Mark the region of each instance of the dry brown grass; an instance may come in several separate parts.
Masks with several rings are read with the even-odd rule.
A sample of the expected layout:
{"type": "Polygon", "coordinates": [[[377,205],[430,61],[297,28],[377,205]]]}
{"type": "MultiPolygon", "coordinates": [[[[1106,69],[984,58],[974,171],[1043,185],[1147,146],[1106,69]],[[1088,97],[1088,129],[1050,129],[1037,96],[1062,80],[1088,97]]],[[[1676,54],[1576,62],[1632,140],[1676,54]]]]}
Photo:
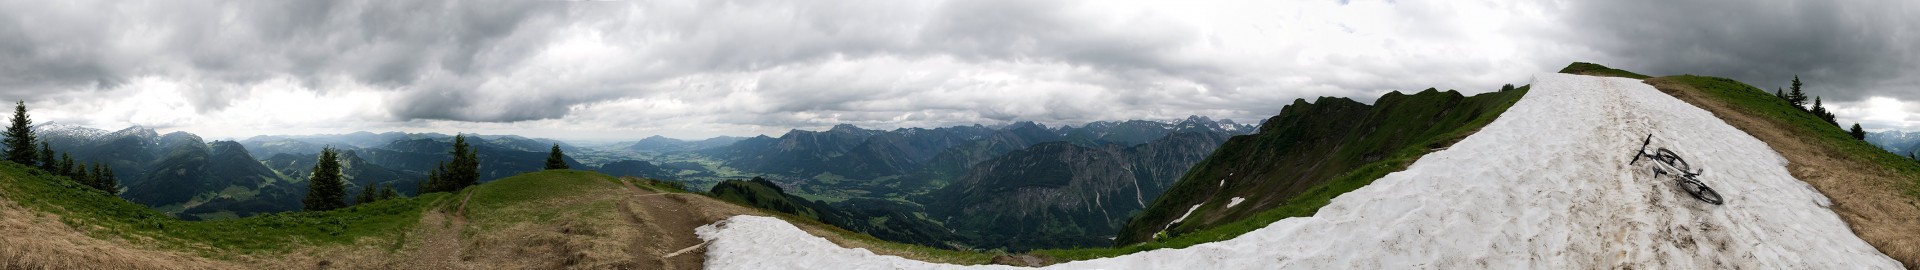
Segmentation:
{"type": "Polygon", "coordinates": [[[1920,200],[1902,193],[1909,180],[1871,162],[1854,159],[1833,146],[1803,139],[1784,123],[1746,111],[1713,98],[1686,84],[1655,78],[1646,82],[1675,97],[1711,112],[1728,123],[1763,141],[1789,160],[1788,169],[1793,176],[1806,182],[1829,197],[1833,203],[1832,210],[1846,221],[1857,235],[1887,255],[1903,263],[1910,269],[1920,269],[1920,200]]]}
{"type": "MultiPolygon", "coordinates": [[[[689,193],[664,193],[627,185],[514,205],[506,209],[463,209],[457,206],[428,208],[417,225],[403,233],[378,237],[365,237],[345,245],[310,245],[292,242],[291,253],[213,259],[108,237],[94,237],[63,224],[57,215],[20,207],[0,194],[0,269],[699,269],[704,267],[704,247],[670,257],[665,256],[703,243],[694,233],[694,228],[737,215],[782,216],[689,193]],[[556,216],[530,219],[529,212],[555,212],[556,216]]],[[[798,228],[848,248],[868,248],[877,253],[931,261],[957,263],[909,249],[901,249],[849,238],[850,232],[807,222],[794,222],[798,228]]]]}
{"type": "Polygon", "coordinates": [[[240,267],[231,264],[192,256],[184,253],[159,251],[135,248],[137,244],[99,239],[88,235],[63,223],[57,215],[25,209],[0,193],[0,269],[236,269],[240,267]]]}

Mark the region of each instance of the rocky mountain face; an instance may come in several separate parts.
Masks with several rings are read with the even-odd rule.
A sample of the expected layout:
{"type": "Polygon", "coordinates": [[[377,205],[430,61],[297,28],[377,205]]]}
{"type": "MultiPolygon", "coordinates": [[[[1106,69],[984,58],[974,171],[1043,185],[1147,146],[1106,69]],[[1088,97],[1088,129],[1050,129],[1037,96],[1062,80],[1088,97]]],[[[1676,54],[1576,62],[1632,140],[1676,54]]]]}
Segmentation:
{"type": "Polygon", "coordinates": [[[1051,127],[1031,122],[1017,122],[1003,127],[963,126],[929,129],[912,128],[881,131],[841,125],[826,131],[792,131],[777,138],[764,136],[746,139],[727,147],[703,151],[744,172],[785,176],[772,183],[790,184],[804,192],[859,190],[876,197],[851,197],[841,210],[861,213],[924,212],[958,234],[955,239],[968,247],[1021,249],[1105,245],[1127,218],[1147,205],[1189,168],[1231,136],[1253,131],[1253,126],[1195,116],[1172,122],[1141,121],[1095,122],[1080,126],[1051,127]],[[903,199],[914,203],[885,203],[885,199],[903,199]]]}
{"type": "Polygon", "coordinates": [[[235,204],[230,201],[250,200],[271,201],[297,201],[297,197],[282,191],[292,190],[294,181],[270,169],[252,157],[240,144],[230,141],[202,142],[198,136],[177,131],[163,137],[161,144],[165,152],[145,168],[144,179],[128,186],[122,196],[131,201],[157,208],[184,218],[225,211],[239,215],[244,213],[284,211],[298,209],[299,205],[274,204],[266,207],[247,207],[243,209],[227,209],[235,204]]]}
{"type": "MultiPolygon", "coordinates": [[[[865,233],[881,239],[927,246],[946,247],[948,241],[953,239],[952,235],[937,224],[906,211],[848,211],[820,201],[812,201],[788,193],[777,184],[760,178],[748,180],[726,180],[714,186],[707,192],[717,199],[790,214],[817,220],[844,229],[865,233]]],[[[838,205],[842,206],[865,203],[860,200],[851,200],[838,205]]]]}
{"type": "Polygon", "coordinates": [[[1281,113],[1265,121],[1256,134],[1233,137],[1185,173],[1162,195],[1122,228],[1115,242],[1123,245],[1150,240],[1162,232],[1172,235],[1209,228],[1248,217],[1282,205],[1295,196],[1363,166],[1405,155],[1417,155],[1451,143],[1447,138],[1469,132],[1493,120],[1526,91],[1496,92],[1467,97],[1457,92],[1429,89],[1410,95],[1394,92],[1384,95],[1371,106],[1347,99],[1324,97],[1310,103],[1303,99],[1284,107],[1281,113]]]}
{"type": "Polygon", "coordinates": [[[1230,134],[1215,132],[1178,132],[1132,147],[1124,147],[1114,144],[1093,147],[1062,141],[1042,143],[980,163],[945,188],[934,192],[929,208],[951,228],[977,245],[1023,250],[1041,248],[1084,247],[1105,246],[1128,217],[1151,202],[1192,165],[1214,151],[1230,134]]]}

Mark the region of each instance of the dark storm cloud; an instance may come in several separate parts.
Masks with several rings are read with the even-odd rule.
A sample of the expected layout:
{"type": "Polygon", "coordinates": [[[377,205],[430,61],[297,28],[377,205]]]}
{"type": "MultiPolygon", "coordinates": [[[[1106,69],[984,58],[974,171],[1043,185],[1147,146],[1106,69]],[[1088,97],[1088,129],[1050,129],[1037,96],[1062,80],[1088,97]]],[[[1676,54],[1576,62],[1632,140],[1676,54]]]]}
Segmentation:
{"type": "MultiPolygon", "coordinates": [[[[341,76],[357,83],[407,90],[425,76],[437,75],[465,80],[482,80],[494,69],[510,66],[547,39],[542,28],[567,11],[564,7],[523,1],[501,1],[482,4],[430,1],[280,1],[83,2],[8,2],[0,16],[0,71],[0,86],[11,96],[33,99],[57,89],[89,86],[110,87],[136,76],[190,77],[202,79],[187,95],[201,111],[220,110],[249,91],[236,86],[278,77],[318,80],[341,76]],[[115,15],[99,15],[103,10],[115,15]]],[[[461,115],[429,114],[450,119],[464,119],[461,115]]],[[[537,118],[558,116],[549,112],[530,114],[537,118]]],[[[408,106],[405,110],[437,111],[408,106]]]]}
{"type": "Polygon", "coordinates": [[[1907,100],[1920,100],[1920,85],[1914,78],[1920,69],[1913,64],[1920,56],[1915,50],[1920,47],[1920,6],[1912,1],[1863,1],[1859,0],[1675,1],[1632,0],[1628,1],[1581,1],[1569,7],[1572,17],[1568,23],[1580,43],[1588,44],[1616,59],[1617,65],[1659,75],[1684,73],[1731,77],[1770,90],[1788,85],[1794,75],[1800,75],[1811,95],[1824,96],[1826,101],[1859,101],[1871,95],[1887,96],[1907,100]]]}

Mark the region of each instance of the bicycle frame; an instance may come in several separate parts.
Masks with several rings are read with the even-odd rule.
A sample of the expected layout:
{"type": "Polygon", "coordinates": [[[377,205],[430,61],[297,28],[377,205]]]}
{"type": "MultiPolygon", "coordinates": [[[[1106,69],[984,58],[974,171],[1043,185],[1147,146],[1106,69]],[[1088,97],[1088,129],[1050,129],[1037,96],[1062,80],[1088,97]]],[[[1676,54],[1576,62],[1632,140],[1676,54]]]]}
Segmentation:
{"type": "Polygon", "coordinates": [[[1714,205],[1719,205],[1723,203],[1723,198],[1696,178],[1705,170],[1701,169],[1691,172],[1687,171],[1691,166],[1682,158],[1672,151],[1662,147],[1650,153],[1645,150],[1650,144],[1652,134],[1649,134],[1643,141],[1641,149],[1637,150],[1629,165],[1636,164],[1641,157],[1646,157],[1653,160],[1655,164],[1653,170],[1656,177],[1661,177],[1667,174],[1672,174],[1677,184],[1696,198],[1714,205]]]}
{"type": "Polygon", "coordinates": [[[1636,164],[1638,159],[1642,157],[1646,157],[1655,161],[1657,167],[1655,169],[1656,174],[1665,174],[1671,172],[1677,172],[1676,175],[1691,179],[1703,173],[1704,169],[1688,172],[1685,168],[1681,168],[1673,163],[1677,161],[1684,163],[1677,155],[1660,155],[1659,152],[1665,152],[1670,154],[1673,152],[1664,148],[1659,148],[1653,153],[1646,152],[1646,148],[1650,145],[1652,134],[1649,134],[1644,140],[1640,150],[1636,151],[1635,155],[1629,165],[1636,164]]]}

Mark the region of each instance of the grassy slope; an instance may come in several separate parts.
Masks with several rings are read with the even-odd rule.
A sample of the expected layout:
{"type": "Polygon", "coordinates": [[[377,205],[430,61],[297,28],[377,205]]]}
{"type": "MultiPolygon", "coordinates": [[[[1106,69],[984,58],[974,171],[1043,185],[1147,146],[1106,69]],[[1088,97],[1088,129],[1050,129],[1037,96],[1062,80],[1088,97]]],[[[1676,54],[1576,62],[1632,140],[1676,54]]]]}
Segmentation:
{"type": "Polygon", "coordinates": [[[1878,148],[1862,140],[1854,139],[1839,127],[1826,122],[1807,112],[1795,109],[1788,103],[1761,89],[1736,81],[1724,78],[1690,75],[1681,75],[1660,78],[1666,80],[1677,81],[1701,90],[1712,97],[1736,107],[1745,108],[1748,112],[1767,118],[1794,129],[1793,133],[1806,135],[1805,139],[1841,151],[1848,159],[1871,163],[1887,169],[1905,178],[1913,180],[1911,185],[1905,187],[1907,195],[1920,197],[1920,163],[1878,148]]]}
{"type": "Polygon", "coordinates": [[[1593,76],[1604,76],[1628,78],[1639,79],[1648,79],[1652,77],[1640,74],[1629,71],[1612,68],[1597,64],[1582,62],[1575,62],[1559,71],[1559,73],[1588,75],[1593,76]]]}
{"type": "Polygon", "coordinates": [[[430,194],[422,197],[391,200],[329,212],[300,212],[263,215],[239,219],[212,221],[182,221],[150,209],[80,185],[68,179],[8,162],[0,162],[0,190],[9,194],[9,198],[28,208],[60,215],[64,224],[85,230],[99,238],[120,238],[137,243],[146,243],[165,249],[186,251],[216,258],[232,258],[236,255],[269,255],[282,253],[302,245],[350,244],[359,237],[383,237],[399,233],[414,224],[425,207],[443,202],[446,194],[430,194]]]}
{"type": "Polygon", "coordinates": [[[1717,100],[1792,129],[1791,133],[1805,135],[1805,140],[1840,151],[1848,159],[1874,164],[1906,179],[1912,179],[1911,184],[1903,187],[1909,196],[1920,197],[1920,163],[1886,151],[1860,140],[1852,138],[1844,129],[1826,122],[1808,112],[1795,108],[1786,101],[1778,98],[1762,89],[1732,79],[1693,75],[1680,75],[1655,78],[1627,71],[1590,63],[1576,62],[1562,69],[1561,73],[1657,80],[1677,82],[1697,89],[1717,100]]]}
{"type": "Polygon", "coordinates": [[[1913,234],[1920,225],[1920,164],[1853,138],[1834,125],[1821,120],[1760,89],[1730,79],[1689,75],[1653,78],[1646,81],[1670,94],[1713,112],[1719,117],[1763,141],[1787,158],[1789,171],[1797,178],[1808,183],[1832,200],[1831,210],[1848,223],[1855,234],[1887,255],[1913,268],[1920,269],[1920,235],[1913,234]]]}
{"type": "MultiPolygon", "coordinates": [[[[335,211],[282,213],[219,221],[182,221],[153,210],[77,184],[66,178],[46,175],[38,170],[0,161],[0,192],[26,208],[60,216],[63,223],[87,232],[96,238],[122,239],[144,248],[183,251],[215,259],[283,264],[272,259],[312,247],[352,245],[363,238],[384,242],[391,238],[404,242],[382,252],[394,257],[402,246],[416,246],[419,236],[409,236],[425,212],[437,209],[452,213],[459,200],[450,193],[433,193],[413,198],[390,200],[335,211]]],[[[569,228],[572,234],[602,234],[618,230],[619,200],[629,197],[617,178],[591,172],[563,170],[527,173],[468,188],[473,194],[467,208],[472,223],[463,232],[476,247],[468,251],[509,259],[513,254],[491,254],[517,248],[499,246],[524,243],[522,230],[552,223],[569,228]]],[[[966,264],[984,264],[995,254],[947,250],[890,242],[830,226],[805,217],[763,212],[757,214],[776,216],[847,246],[868,248],[878,253],[938,262],[966,264]]],[[[642,189],[660,192],[687,193],[673,183],[644,180],[633,181],[642,189]]],[[[624,247],[625,243],[592,243],[588,245],[624,247]]],[[[365,260],[384,261],[393,259],[355,258],[365,260]]]]}
{"type": "MultiPolygon", "coordinates": [[[[1466,123],[1453,129],[1427,131],[1429,136],[1412,139],[1419,141],[1400,144],[1405,146],[1377,161],[1364,164],[1352,170],[1337,175],[1327,182],[1313,186],[1276,207],[1264,210],[1250,216],[1219,225],[1200,228],[1172,237],[1122,247],[1077,249],[1038,250],[1032,253],[1056,259],[1075,260],[1109,257],[1162,248],[1182,248],[1203,243],[1226,240],[1266,226],[1271,223],[1285,218],[1310,216],[1329,203],[1331,199],[1369,184],[1389,173],[1402,170],[1420,157],[1439,148],[1447,146],[1471,134],[1492,121],[1526,93],[1530,86],[1524,86],[1513,92],[1482,94],[1492,102],[1485,117],[1477,117],[1461,114],[1452,117],[1471,117],[1465,119],[1444,121],[1466,123]]],[[[1387,143],[1375,138],[1356,143],[1363,145],[1383,145],[1387,143]]],[[[1358,155],[1365,154],[1353,151],[1342,151],[1341,155],[1358,155]]],[[[1349,149],[1373,149],[1378,147],[1357,146],[1349,149]]],[[[1203,168],[1195,168],[1189,175],[1207,170],[1203,168]]],[[[1206,207],[1214,207],[1209,202],[1206,207]]]]}

